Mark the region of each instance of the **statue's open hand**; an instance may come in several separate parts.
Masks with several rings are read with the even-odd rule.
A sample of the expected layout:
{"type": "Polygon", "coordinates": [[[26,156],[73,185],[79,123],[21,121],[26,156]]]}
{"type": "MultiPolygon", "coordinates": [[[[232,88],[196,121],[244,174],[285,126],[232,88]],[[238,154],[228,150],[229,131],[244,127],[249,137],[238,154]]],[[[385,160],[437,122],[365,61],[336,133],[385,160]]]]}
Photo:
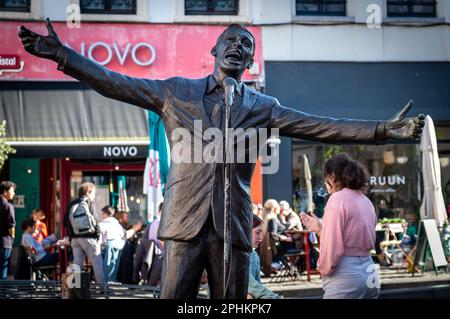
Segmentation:
{"type": "Polygon", "coordinates": [[[401,111],[400,111],[393,117],[386,122],[386,138],[391,139],[413,139],[420,138],[424,125],[425,115],[420,114],[416,117],[410,118],[405,118],[406,115],[412,107],[414,101],[410,100],[401,111]]]}
{"type": "Polygon", "coordinates": [[[57,53],[62,44],[54,30],[48,17],[45,21],[47,29],[49,34],[46,36],[41,35],[34,32],[22,25],[18,34],[23,44],[26,51],[36,56],[57,61],[57,53]]]}

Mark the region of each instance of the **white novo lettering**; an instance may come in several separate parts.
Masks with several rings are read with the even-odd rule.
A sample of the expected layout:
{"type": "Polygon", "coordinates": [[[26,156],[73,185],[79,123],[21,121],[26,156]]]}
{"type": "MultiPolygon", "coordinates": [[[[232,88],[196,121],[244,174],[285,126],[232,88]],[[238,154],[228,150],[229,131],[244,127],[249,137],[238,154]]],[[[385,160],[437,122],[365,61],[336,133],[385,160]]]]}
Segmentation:
{"type": "Polygon", "coordinates": [[[135,63],[140,66],[148,66],[152,64],[154,62],[155,58],[155,52],[154,48],[150,44],[144,43],[143,42],[141,43],[136,44],[132,51],[132,58],[135,63]],[[151,53],[151,56],[149,60],[145,62],[141,61],[136,57],[136,53],[139,48],[140,48],[143,47],[149,49],[151,53]]]}
{"type": "Polygon", "coordinates": [[[129,43],[127,43],[127,45],[123,54],[121,54],[120,50],[115,42],[114,44],[113,42],[113,46],[117,56],[121,65],[124,65],[125,61],[129,51],[131,44],[129,43]]]}
{"type": "Polygon", "coordinates": [[[81,55],[85,56],[85,44],[83,41],[80,46],[80,51],[81,55]]]}
{"type": "Polygon", "coordinates": [[[113,146],[112,151],[113,156],[120,156],[121,150],[119,147],[114,147],[113,146]]]}
{"type": "MultiPolygon", "coordinates": [[[[106,65],[112,62],[113,58],[116,57],[120,65],[124,65],[130,55],[133,62],[135,64],[143,67],[151,65],[156,59],[156,53],[155,49],[150,43],[140,42],[136,44],[126,43],[125,49],[121,50],[118,45],[118,44],[114,42],[110,45],[104,42],[95,42],[90,45],[86,46],[85,42],[81,42],[79,52],[81,55],[86,56],[86,48],[87,46],[87,57],[101,65],[106,65]],[[96,60],[94,50],[99,47],[107,51],[107,56],[103,61],[99,61],[98,58],[96,60]],[[139,59],[137,54],[140,49],[144,50],[148,50],[150,56],[147,60],[139,59]]],[[[67,42],[65,46],[71,47],[67,42]]]]}
{"type": "Polygon", "coordinates": [[[129,148],[129,155],[132,156],[136,156],[138,151],[137,152],[137,148],[133,146],[129,148]]]}
{"type": "Polygon", "coordinates": [[[109,157],[114,156],[112,157],[127,156],[137,156],[138,152],[138,151],[137,147],[133,146],[130,147],[126,146],[116,146],[112,147],[108,146],[110,147],[104,147],[103,150],[103,156],[105,157],[109,157]]]}
{"type": "Polygon", "coordinates": [[[88,53],[88,57],[92,60],[98,63],[103,66],[111,62],[113,54],[111,49],[106,43],[102,42],[96,42],[89,48],[88,53]],[[99,46],[104,47],[108,53],[108,54],[107,58],[103,61],[99,61],[95,59],[94,58],[92,52],[93,54],[94,49],[98,47],[99,46]]]}
{"type": "Polygon", "coordinates": [[[103,156],[106,157],[110,157],[111,155],[111,147],[104,147],[103,150],[103,156]]]}

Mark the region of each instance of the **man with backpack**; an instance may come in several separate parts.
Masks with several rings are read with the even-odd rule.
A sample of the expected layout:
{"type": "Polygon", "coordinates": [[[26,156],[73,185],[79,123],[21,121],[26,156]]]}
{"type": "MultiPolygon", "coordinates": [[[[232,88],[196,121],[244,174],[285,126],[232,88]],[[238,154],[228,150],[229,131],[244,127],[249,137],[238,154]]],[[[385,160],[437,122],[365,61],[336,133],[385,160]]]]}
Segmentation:
{"type": "Polygon", "coordinates": [[[96,282],[101,283],[105,282],[101,252],[101,244],[99,240],[100,230],[95,215],[95,207],[94,203],[95,195],[95,184],[87,182],[82,183],[78,191],[78,198],[70,203],[64,219],[64,225],[69,233],[74,258],[73,263],[82,269],[86,255],[93,268],[96,282]]]}

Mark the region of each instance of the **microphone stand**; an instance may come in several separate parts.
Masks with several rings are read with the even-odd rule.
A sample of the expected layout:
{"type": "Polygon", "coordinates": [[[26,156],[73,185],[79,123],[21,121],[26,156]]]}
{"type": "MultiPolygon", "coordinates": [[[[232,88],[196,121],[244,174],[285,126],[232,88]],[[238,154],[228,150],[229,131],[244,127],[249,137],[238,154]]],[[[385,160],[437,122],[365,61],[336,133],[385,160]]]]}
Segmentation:
{"type": "Polygon", "coordinates": [[[231,204],[231,169],[232,157],[230,160],[229,156],[233,156],[232,152],[228,153],[231,141],[230,140],[231,108],[234,98],[234,92],[237,82],[232,78],[229,77],[223,80],[225,91],[225,129],[224,174],[224,241],[223,260],[224,264],[223,271],[223,299],[225,299],[227,291],[231,270],[232,243],[231,232],[231,222],[230,218],[231,204]]]}

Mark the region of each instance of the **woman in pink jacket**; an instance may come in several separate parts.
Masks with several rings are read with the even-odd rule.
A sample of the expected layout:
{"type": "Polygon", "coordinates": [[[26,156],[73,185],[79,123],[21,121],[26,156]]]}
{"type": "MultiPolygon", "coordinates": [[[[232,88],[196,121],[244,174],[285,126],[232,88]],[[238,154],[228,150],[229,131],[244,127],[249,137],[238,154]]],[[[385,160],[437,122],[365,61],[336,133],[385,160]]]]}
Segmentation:
{"type": "Polygon", "coordinates": [[[323,279],[324,299],[349,298],[378,298],[379,292],[379,277],[371,257],[371,251],[374,247],[375,241],[375,228],[377,220],[373,203],[362,193],[368,182],[368,175],[365,168],[345,154],[340,154],[327,161],[324,168],[325,183],[330,196],[326,206],[322,223],[313,213],[311,217],[303,213],[301,217],[303,224],[310,230],[319,233],[321,243],[318,267],[323,279]]]}

